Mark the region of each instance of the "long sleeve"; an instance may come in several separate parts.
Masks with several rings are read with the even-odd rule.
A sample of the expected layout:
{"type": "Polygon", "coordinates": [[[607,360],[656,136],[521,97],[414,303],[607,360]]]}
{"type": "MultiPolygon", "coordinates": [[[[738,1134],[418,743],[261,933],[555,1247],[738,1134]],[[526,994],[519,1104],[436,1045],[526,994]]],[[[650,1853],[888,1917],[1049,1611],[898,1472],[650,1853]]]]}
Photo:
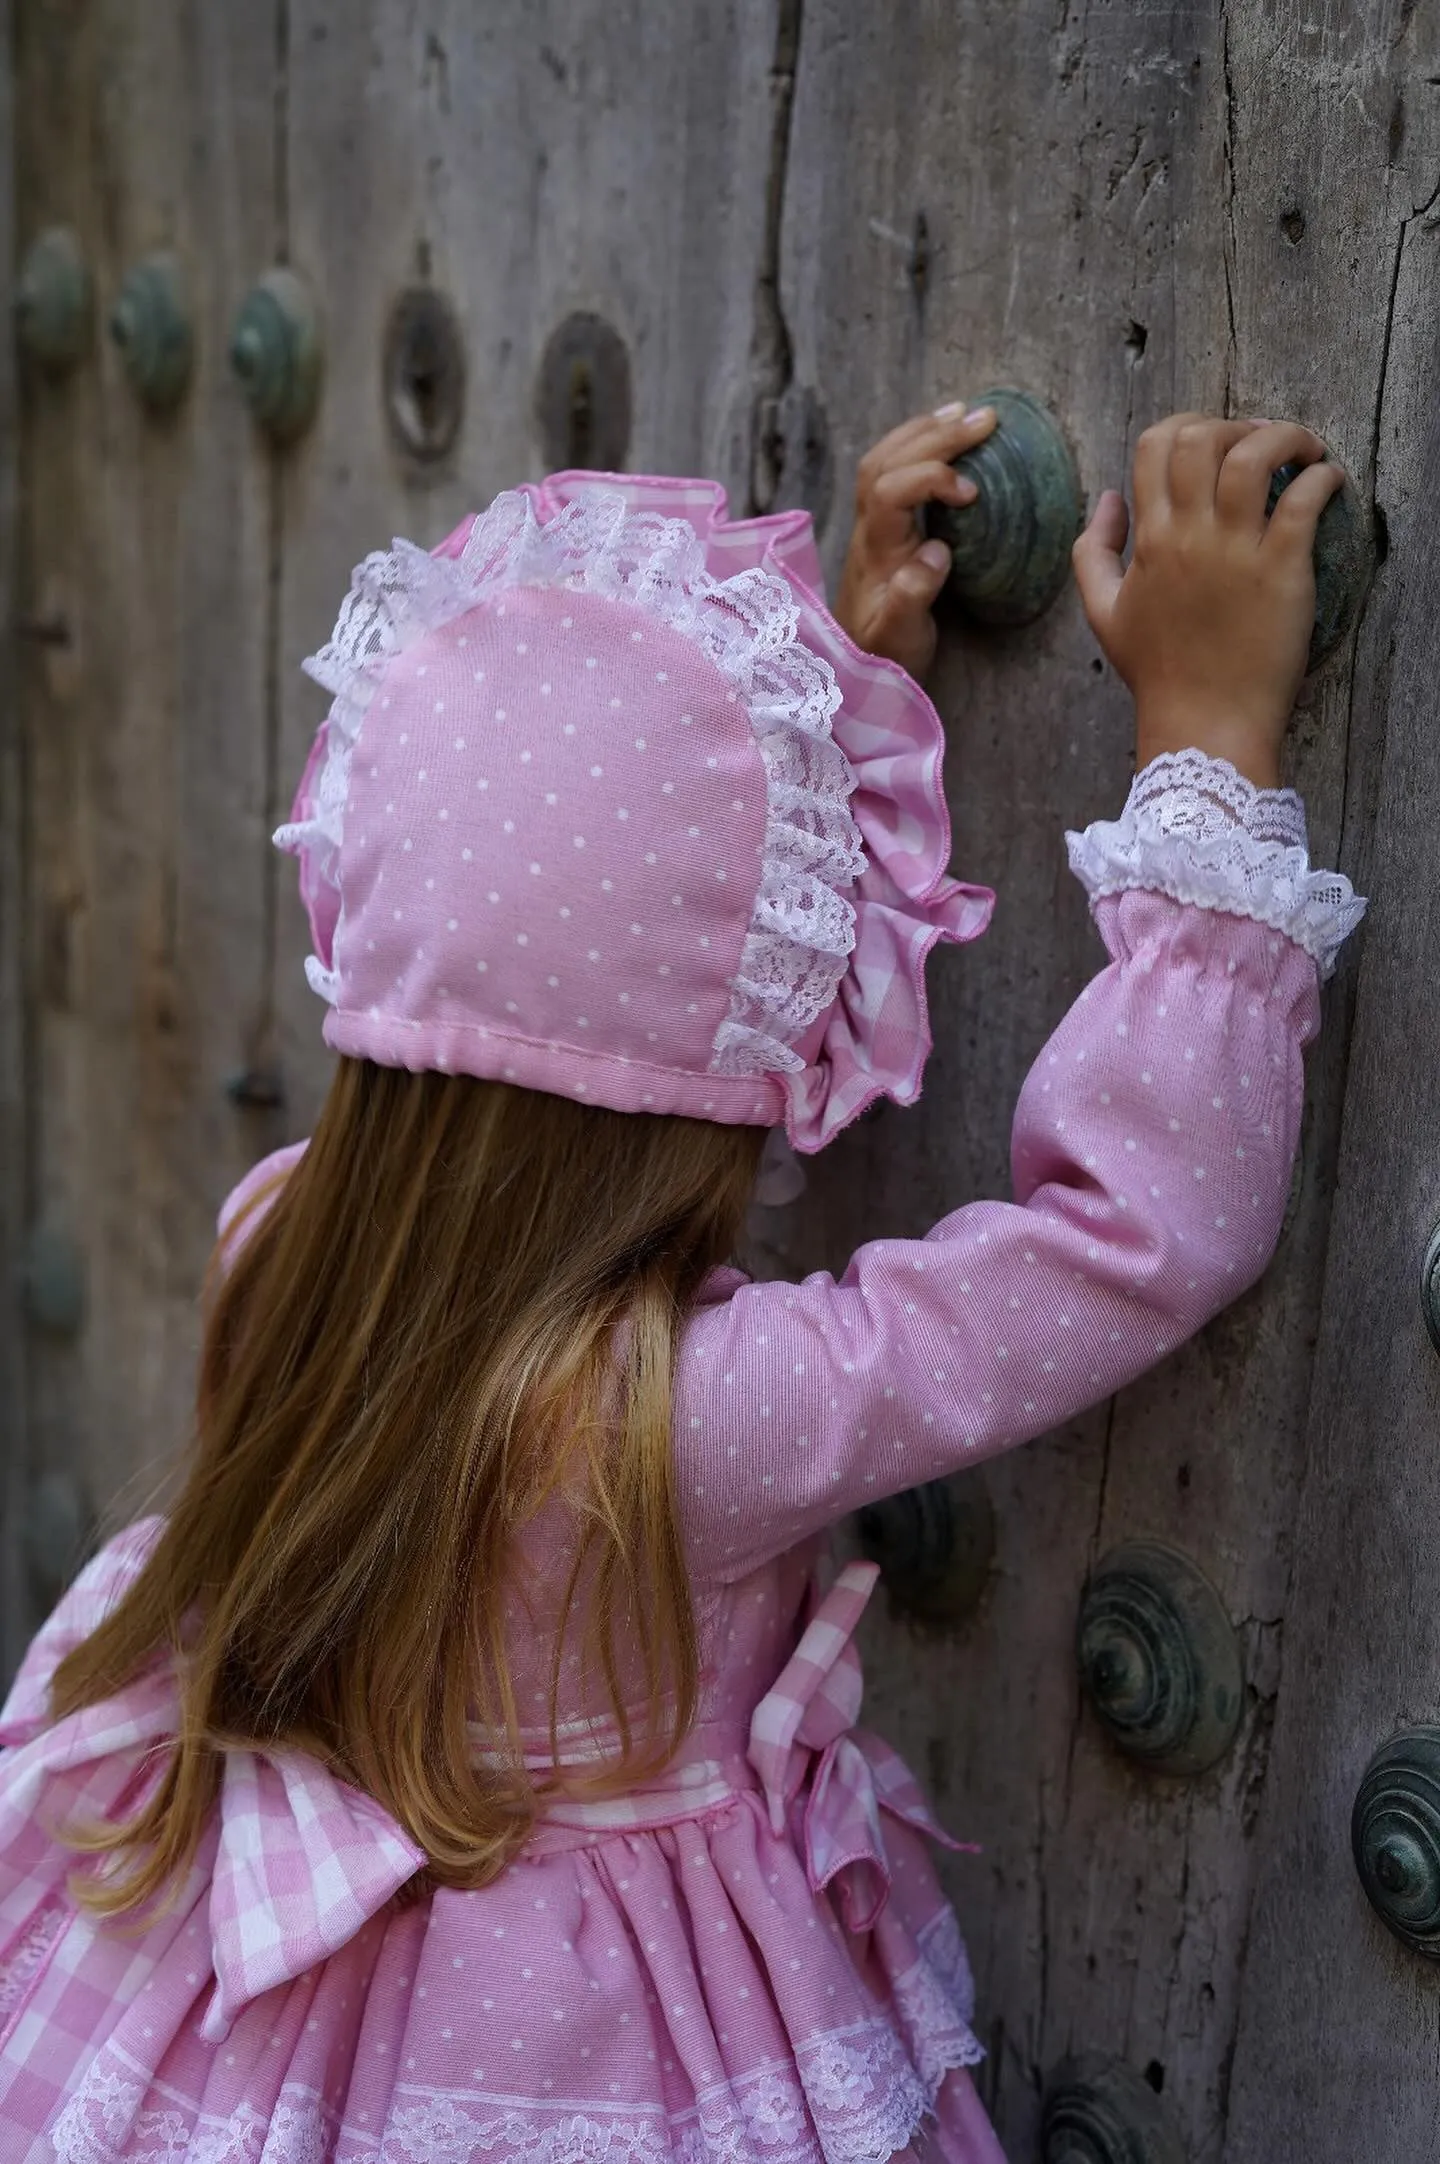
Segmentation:
{"type": "Polygon", "coordinates": [[[1160,761],[1137,780],[1123,821],[1070,837],[1072,862],[1089,889],[1109,960],[1044,1048],[1019,1097],[1012,1139],[1014,1202],[976,1202],[942,1219],[925,1237],[864,1245],[839,1281],[822,1272],[798,1284],[745,1285],[698,1313],[683,1346],[676,1394],[679,1498],[699,1571],[722,1580],[737,1576],[860,1505],[1034,1437],[1135,1378],[1259,1277],[1279,1235],[1298,1136],[1305,1046],[1318,1028],[1318,978],[1362,908],[1343,879],[1309,871],[1298,798],[1250,789],[1228,768],[1160,761]]]}

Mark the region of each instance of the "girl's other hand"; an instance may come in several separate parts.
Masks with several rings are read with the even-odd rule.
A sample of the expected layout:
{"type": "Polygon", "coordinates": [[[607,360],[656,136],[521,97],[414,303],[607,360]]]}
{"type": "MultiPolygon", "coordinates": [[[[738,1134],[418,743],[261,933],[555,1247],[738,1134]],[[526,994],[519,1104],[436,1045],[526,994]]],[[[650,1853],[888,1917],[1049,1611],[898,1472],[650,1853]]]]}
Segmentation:
{"type": "Polygon", "coordinates": [[[976,484],[956,473],[950,461],[989,436],[996,422],[995,410],[956,403],[902,423],[869,450],[858,467],[855,522],[834,613],[853,641],[864,650],[897,662],[919,680],[933,660],[937,633],[931,609],[949,574],[950,550],[942,541],[922,539],[915,513],[930,500],[960,507],[976,500],[976,484]]]}
{"type": "Polygon", "coordinates": [[[1136,762],[1141,768],[1161,753],[1192,748],[1228,761],[1260,788],[1278,787],[1280,745],[1304,672],[1315,607],[1312,552],[1318,518],[1344,477],[1314,433],[1297,425],[1176,414],[1144,432],[1134,462],[1134,537],[1129,567],[1121,561],[1131,518],[1119,492],[1106,491],[1073,552],[1077,580],[1094,635],[1136,700],[1136,762]],[[1273,471],[1291,460],[1308,468],[1290,483],[1268,520],[1265,508],[1273,471]]]}

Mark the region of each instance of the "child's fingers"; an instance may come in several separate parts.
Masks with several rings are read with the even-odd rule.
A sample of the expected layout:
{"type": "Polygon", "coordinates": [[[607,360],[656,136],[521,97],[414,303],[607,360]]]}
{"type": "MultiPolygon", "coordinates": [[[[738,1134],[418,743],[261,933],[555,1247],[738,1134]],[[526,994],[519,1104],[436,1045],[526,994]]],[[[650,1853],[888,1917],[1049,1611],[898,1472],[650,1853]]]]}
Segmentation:
{"type": "Polygon", "coordinates": [[[1307,555],[1313,548],[1316,526],[1326,504],[1345,482],[1344,468],[1331,461],[1315,461],[1288,485],[1278,499],[1262,547],[1273,540],[1285,549],[1294,546],[1307,555]]]}
{"type": "Polygon", "coordinates": [[[1254,424],[1248,420],[1200,420],[1192,418],[1176,431],[1172,441],[1168,480],[1169,499],[1179,512],[1209,512],[1215,507],[1223,464],[1231,450],[1254,435],[1254,424]]]}
{"type": "Polygon", "coordinates": [[[1175,440],[1183,426],[1201,421],[1204,417],[1196,413],[1185,412],[1171,415],[1147,428],[1138,439],[1133,466],[1133,479],[1137,516],[1144,511],[1161,510],[1169,504],[1169,474],[1175,440]]]}
{"type": "Polygon", "coordinates": [[[1072,562],[1083,605],[1092,626],[1099,630],[1111,615],[1125,573],[1122,555],[1129,529],[1129,511],[1120,492],[1108,489],[1101,495],[1090,520],[1072,548],[1072,562]]]}
{"type": "Polygon", "coordinates": [[[935,459],[949,461],[985,439],[993,430],[997,419],[992,408],[971,408],[955,401],[936,412],[917,415],[890,432],[867,452],[860,462],[859,479],[862,495],[890,470],[935,459]]]}
{"type": "Polygon", "coordinates": [[[1228,453],[1217,481],[1216,505],[1223,522],[1248,529],[1258,538],[1265,526],[1265,508],[1274,469],[1289,462],[1313,463],[1325,459],[1324,442],[1310,430],[1297,424],[1271,423],[1252,431],[1228,453]]]}
{"type": "Polygon", "coordinates": [[[892,465],[909,461],[913,455],[912,445],[934,427],[935,417],[933,412],[912,416],[870,446],[859,461],[857,472],[862,492],[864,488],[892,465]]]}
{"type": "Polygon", "coordinates": [[[873,485],[871,503],[886,510],[912,510],[934,499],[964,504],[974,501],[978,493],[974,482],[956,472],[948,461],[933,459],[924,462],[896,467],[881,475],[873,485]]]}
{"type": "Polygon", "coordinates": [[[923,543],[891,577],[882,614],[887,623],[893,624],[895,619],[921,615],[930,610],[944,585],[951,566],[951,553],[943,542],[933,540],[923,543]]]}

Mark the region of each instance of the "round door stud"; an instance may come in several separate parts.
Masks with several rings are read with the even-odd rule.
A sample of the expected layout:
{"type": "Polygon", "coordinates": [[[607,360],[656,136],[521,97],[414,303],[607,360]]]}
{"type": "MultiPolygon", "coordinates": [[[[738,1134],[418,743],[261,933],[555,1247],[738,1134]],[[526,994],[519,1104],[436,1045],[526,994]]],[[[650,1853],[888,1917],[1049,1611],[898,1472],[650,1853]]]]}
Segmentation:
{"type": "Polygon", "coordinates": [[[23,1546],[38,1604],[45,1608],[52,1607],[78,1571],[91,1544],[93,1518],[82,1487],[72,1475],[56,1468],[41,1474],[28,1493],[23,1526],[23,1546]]]}
{"type": "Polygon", "coordinates": [[[1005,626],[1025,625],[1041,615],[1057,597],[1069,575],[1071,550],[1081,524],[1082,500],[1074,461],[1060,429],[1045,408],[1025,392],[1001,387],[983,391],[970,403],[996,409],[997,426],[986,440],[954,461],[957,471],[976,483],[979,498],[964,508],[930,503],[925,512],[926,531],[951,547],[952,567],[946,591],[966,615],[982,623],[1005,626]]]}
{"type": "Polygon", "coordinates": [[[1084,2055],[1067,2061],[1057,2068],[1047,2088],[1042,2109],[1041,2152],[1043,2164],[1187,2164],[1186,2146],[1151,2084],[1124,2063],[1098,2055],[1084,2055]]]}
{"type": "Polygon", "coordinates": [[[1237,1638],[1214,1587],[1184,1554],[1160,1542],[1135,1541],[1114,1549],[1098,1563],[1082,1595],[1077,1634],[1077,1650],[1082,1686],[1111,1741],[1130,1757],[1166,1774],[1192,1775],[1206,1770],[1223,1756],[1234,1738],[1243,1706],[1243,1674],[1237,1638]]]}
{"type": "Polygon", "coordinates": [[[63,1224],[53,1218],[41,1221],[33,1230],[28,1243],[23,1276],[23,1297],[28,1320],[38,1329],[55,1337],[74,1337],[81,1329],[85,1314],[85,1270],[78,1244],[63,1224]]]}
{"type": "Polygon", "coordinates": [[[994,1562],[995,1513],[984,1485],[973,1472],[927,1483],[863,1508],[858,1514],[858,1532],[864,1554],[879,1565],[893,1610],[917,1622],[950,1626],[967,1618],[979,1604],[994,1562]]]}
{"type": "Polygon", "coordinates": [[[465,394],[465,357],[461,332],[452,305],[443,293],[427,285],[402,290],[394,303],[387,326],[382,367],[385,405],[391,430],[400,447],[417,462],[432,463],[444,457],[455,443],[463,417],[465,394]]]}
{"type": "Polygon", "coordinates": [[[1422,1266],[1421,1281],[1421,1303],[1423,1317],[1433,1345],[1440,1353],[1440,1223],[1431,1234],[1422,1266]]]}
{"type": "Polygon", "coordinates": [[[109,328],[131,386],[143,404],[156,413],[173,408],[184,396],[193,363],[193,333],[180,266],[171,254],[156,254],[137,262],[127,274],[110,315],[109,328]]]}
{"type": "Polygon", "coordinates": [[[1431,1960],[1440,1960],[1440,1726],[1416,1726],[1397,1733],[1372,1758],[1361,1780],[1352,1810],[1351,1835],[1355,1864],[1366,1895],[1386,1927],[1407,1946],[1431,1960]]]}
{"type": "Polygon", "coordinates": [[[229,351],[231,367],[258,424],[277,442],[293,440],[310,424],[318,399],[323,361],[318,313],[308,287],[294,271],[278,266],[264,274],[243,301],[233,324],[229,351]]]}
{"type": "MultiPolygon", "coordinates": [[[[1320,517],[1314,547],[1316,609],[1306,668],[1313,671],[1333,651],[1353,625],[1375,574],[1376,556],[1373,526],[1349,478],[1330,499],[1320,517]]],[[[1278,467],[1272,478],[1266,514],[1272,511],[1284,490],[1305,467],[1296,461],[1278,467]]]]}
{"type": "Polygon", "coordinates": [[[620,470],[628,452],[632,419],[630,363],[624,341],[614,327],[597,314],[578,311],[562,321],[548,338],[536,378],[536,419],[544,460],[553,469],[620,470]]]}
{"type": "Polygon", "coordinates": [[[46,374],[61,375],[79,360],[89,340],[92,298],[91,279],[78,236],[69,228],[55,227],[41,233],[26,252],[17,281],[15,295],[16,329],[21,348],[46,374]]]}

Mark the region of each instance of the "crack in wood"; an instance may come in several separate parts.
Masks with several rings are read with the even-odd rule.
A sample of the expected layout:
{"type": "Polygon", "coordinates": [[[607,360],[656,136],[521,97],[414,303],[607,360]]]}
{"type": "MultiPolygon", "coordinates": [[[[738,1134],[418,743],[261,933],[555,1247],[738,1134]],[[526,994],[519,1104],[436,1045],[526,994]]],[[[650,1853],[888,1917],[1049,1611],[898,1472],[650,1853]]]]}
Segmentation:
{"type": "Polygon", "coordinates": [[[778,437],[777,418],[780,399],[794,378],[793,344],[781,293],[781,259],[795,92],[803,16],[803,0],[778,0],[774,56],[770,72],[771,126],[770,155],[765,200],[763,239],[755,282],[749,513],[753,515],[771,509],[779,487],[783,449],[778,437]]]}

